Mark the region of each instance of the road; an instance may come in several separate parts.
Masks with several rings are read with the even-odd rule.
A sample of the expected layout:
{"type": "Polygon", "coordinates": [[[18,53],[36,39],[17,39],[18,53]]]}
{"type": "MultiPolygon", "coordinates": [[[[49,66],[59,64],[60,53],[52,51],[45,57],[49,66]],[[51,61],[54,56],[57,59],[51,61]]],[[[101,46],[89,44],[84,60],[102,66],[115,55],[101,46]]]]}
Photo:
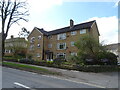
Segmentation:
{"type": "Polygon", "coordinates": [[[20,70],[9,68],[3,67],[2,70],[2,88],[26,88],[30,89],[33,88],[98,88],[98,87],[87,83],[85,84],[86,83],[72,81],[65,79],[65,80],[60,78],[54,77],[56,76],[51,76],[39,74],[34,73],[20,70]]]}

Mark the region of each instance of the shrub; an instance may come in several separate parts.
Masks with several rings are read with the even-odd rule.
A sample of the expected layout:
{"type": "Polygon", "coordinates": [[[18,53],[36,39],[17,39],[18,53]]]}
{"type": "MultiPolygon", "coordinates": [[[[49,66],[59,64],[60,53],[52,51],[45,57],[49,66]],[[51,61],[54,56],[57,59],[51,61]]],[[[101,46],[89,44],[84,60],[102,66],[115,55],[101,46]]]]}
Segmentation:
{"type": "Polygon", "coordinates": [[[64,62],[67,61],[63,58],[57,58],[53,60],[53,64],[55,64],[59,66],[64,62]]]}
{"type": "Polygon", "coordinates": [[[27,58],[30,59],[32,59],[33,55],[31,54],[27,54],[27,58]]]}
{"type": "Polygon", "coordinates": [[[107,55],[107,59],[109,60],[109,64],[112,65],[117,65],[117,56],[114,54],[110,52],[108,52],[107,55]]]}
{"type": "Polygon", "coordinates": [[[12,56],[6,56],[2,58],[4,59],[2,60],[7,61],[18,62],[18,59],[12,56]]]}
{"type": "Polygon", "coordinates": [[[114,54],[110,52],[99,52],[97,56],[98,58],[98,64],[104,64],[113,65],[117,65],[117,56],[114,54]]]}
{"type": "Polygon", "coordinates": [[[46,61],[46,62],[51,64],[52,63],[54,62],[52,61],[46,61]]]}
{"type": "Polygon", "coordinates": [[[82,57],[74,56],[69,56],[67,61],[70,63],[74,64],[72,65],[76,64],[80,65],[84,65],[84,63],[83,59],[80,58],[82,57]]]}
{"type": "Polygon", "coordinates": [[[19,60],[20,63],[33,64],[34,62],[34,60],[33,59],[29,59],[23,58],[19,60]]]}
{"type": "Polygon", "coordinates": [[[95,73],[100,72],[105,72],[118,71],[118,66],[112,65],[92,65],[78,66],[79,65],[75,66],[75,69],[80,71],[91,72],[97,72],[95,73]]]}

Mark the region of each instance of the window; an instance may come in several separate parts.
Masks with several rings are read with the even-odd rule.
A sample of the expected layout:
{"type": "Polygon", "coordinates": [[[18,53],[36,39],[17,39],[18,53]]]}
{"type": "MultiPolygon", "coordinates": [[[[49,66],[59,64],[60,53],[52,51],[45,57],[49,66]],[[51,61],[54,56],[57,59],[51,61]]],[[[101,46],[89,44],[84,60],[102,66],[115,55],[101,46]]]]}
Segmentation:
{"type": "Polygon", "coordinates": [[[30,50],[34,50],[34,45],[30,45],[30,50]]]}
{"type": "Polygon", "coordinates": [[[30,41],[32,44],[35,40],[35,37],[32,37],[30,41]]]}
{"type": "Polygon", "coordinates": [[[5,53],[11,53],[11,50],[5,50],[5,53]]]}
{"type": "Polygon", "coordinates": [[[11,53],[11,50],[9,50],[9,53],[11,53]]]}
{"type": "Polygon", "coordinates": [[[73,52],[71,52],[72,57],[73,56],[77,56],[77,53],[73,52]]]}
{"type": "Polygon", "coordinates": [[[71,46],[76,46],[74,44],[76,43],[72,41],[71,44],[71,46]]]}
{"type": "Polygon", "coordinates": [[[40,44],[38,44],[37,47],[40,48],[40,44]]]}
{"type": "Polygon", "coordinates": [[[48,36],[48,39],[52,39],[52,36],[48,36]]]}
{"type": "Polygon", "coordinates": [[[10,50],[5,50],[5,53],[8,53],[9,51],[10,50]]]}
{"type": "Polygon", "coordinates": [[[48,48],[52,48],[52,44],[48,44],[48,48]]]}
{"type": "Polygon", "coordinates": [[[80,34],[85,34],[86,33],[86,29],[82,29],[81,31],[80,29],[80,34]]]}
{"type": "Polygon", "coordinates": [[[66,53],[57,53],[57,58],[66,58],[66,53]]]}
{"type": "Polygon", "coordinates": [[[66,43],[58,43],[57,45],[57,49],[63,50],[61,49],[66,49],[66,43]]]}
{"type": "Polygon", "coordinates": [[[62,33],[64,34],[58,34],[57,36],[57,40],[62,40],[66,39],[66,33],[62,33]]]}
{"type": "Polygon", "coordinates": [[[41,54],[37,53],[37,57],[40,57],[40,55],[41,54]]]}
{"type": "Polygon", "coordinates": [[[39,40],[43,37],[41,36],[42,35],[38,36],[38,40],[39,40]]]}
{"type": "Polygon", "coordinates": [[[76,31],[72,31],[71,34],[72,35],[76,35],[77,32],[76,31]]]}

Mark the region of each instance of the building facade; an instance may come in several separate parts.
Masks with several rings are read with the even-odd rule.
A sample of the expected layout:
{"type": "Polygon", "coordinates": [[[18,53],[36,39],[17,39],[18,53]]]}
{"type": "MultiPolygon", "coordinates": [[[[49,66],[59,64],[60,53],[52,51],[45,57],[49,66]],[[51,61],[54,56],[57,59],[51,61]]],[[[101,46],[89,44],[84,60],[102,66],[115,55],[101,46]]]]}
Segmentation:
{"type": "Polygon", "coordinates": [[[28,53],[32,55],[33,59],[38,60],[47,60],[51,61],[56,58],[62,57],[67,58],[71,55],[77,55],[78,50],[74,45],[75,42],[79,40],[79,38],[87,34],[92,35],[98,42],[99,44],[99,34],[100,36],[97,26],[96,21],[92,21],[79,24],[75,25],[74,26],[74,21],[72,20],[70,20],[70,26],[54,30],[48,32],[43,29],[40,29],[36,27],[34,28],[28,37],[29,46],[28,47],[28,53]]]}
{"type": "Polygon", "coordinates": [[[112,44],[106,45],[106,47],[107,51],[111,52],[118,56],[118,62],[120,62],[120,43],[114,43],[116,44],[112,44]]]}
{"type": "Polygon", "coordinates": [[[20,51],[22,50],[24,51],[22,52],[27,52],[27,40],[26,42],[25,38],[19,38],[21,37],[14,38],[12,35],[10,39],[6,39],[5,42],[5,56],[12,56],[16,51],[20,51]],[[25,49],[26,47],[26,51],[25,49]],[[23,50],[23,49],[24,49],[25,50],[23,50]]]}

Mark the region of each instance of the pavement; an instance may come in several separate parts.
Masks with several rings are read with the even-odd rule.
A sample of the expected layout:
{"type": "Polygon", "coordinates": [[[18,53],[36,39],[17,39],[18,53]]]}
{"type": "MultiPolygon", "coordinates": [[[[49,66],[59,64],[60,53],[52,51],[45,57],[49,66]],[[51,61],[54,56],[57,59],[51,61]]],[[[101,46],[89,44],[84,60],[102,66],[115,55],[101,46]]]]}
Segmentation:
{"type": "Polygon", "coordinates": [[[120,86],[118,82],[120,80],[119,76],[120,77],[118,73],[119,72],[114,72],[100,73],[85,72],[83,72],[72,70],[68,70],[55,68],[49,67],[40,66],[32,65],[33,66],[44,68],[45,68],[49,70],[62,73],[62,76],[47,76],[49,77],[56,78],[60,79],[67,80],[75,82],[81,82],[87,85],[94,86],[100,88],[118,88],[118,86],[120,86]]]}
{"type": "MultiPolygon", "coordinates": [[[[120,86],[120,85],[118,85],[120,83],[118,83],[120,80],[117,79],[120,79],[120,74],[117,72],[107,72],[99,73],[85,72],[77,71],[73,70],[69,70],[54,68],[50,67],[38,66],[37,67],[45,68],[49,70],[62,73],[62,77],[60,76],[56,76],[59,78],[67,79],[78,82],[84,82],[90,84],[95,85],[99,87],[108,88],[118,88],[118,86],[120,86]]],[[[31,66],[35,66],[37,65],[33,65],[31,66]]]]}
{"type": "Polygon", "coordinates": [[[33,90],[38,90],[35,88],[98,88],[97,86],[86,84],[82,82],[77,82],[66,79],[52,77],[50,76],[39,74],[26,71],[19,70],[10,68],[2,67],[2,86],[3,90],[5,89],[3,88],[26,88],[27,90],[31,89],[29,90],[35,89],[33,90]]]}

